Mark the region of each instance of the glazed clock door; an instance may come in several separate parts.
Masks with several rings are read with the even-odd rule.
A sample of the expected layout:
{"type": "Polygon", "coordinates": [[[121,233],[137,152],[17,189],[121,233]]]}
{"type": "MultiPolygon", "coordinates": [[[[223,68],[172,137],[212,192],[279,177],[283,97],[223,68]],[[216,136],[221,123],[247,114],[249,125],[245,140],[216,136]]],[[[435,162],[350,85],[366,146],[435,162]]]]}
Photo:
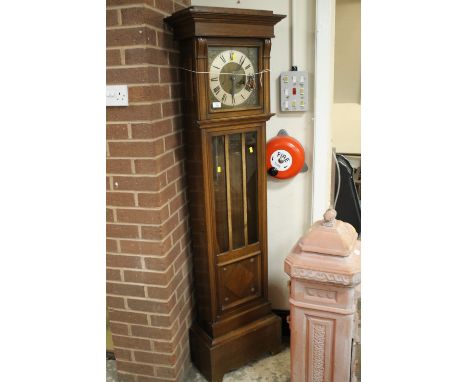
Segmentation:
{"type": "Polygon", "coordinates": [[[212,134],[209,138],[212,155],[211,175],[212,179],[214,209],[213,214],[214,229],[213,234],[213,243],[215,263],[217,275],[218,313],[224,312],[261,296],[261,275],[262,263],[259,226],[259,183],[257,141],[258,143],[258,130],[243,130],[212,134]]]}

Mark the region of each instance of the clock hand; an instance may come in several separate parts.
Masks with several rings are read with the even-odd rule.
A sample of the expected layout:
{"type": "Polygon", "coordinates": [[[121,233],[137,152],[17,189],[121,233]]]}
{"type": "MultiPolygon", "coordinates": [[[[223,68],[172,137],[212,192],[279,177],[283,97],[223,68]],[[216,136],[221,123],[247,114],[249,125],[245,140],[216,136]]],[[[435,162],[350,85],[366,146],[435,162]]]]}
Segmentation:
{"type": "Polygon", "coordinates": [[[231,92],[232,98],[234,98],[235,90],[235,83],[236,77],[234,73],[234,71],[231,75],[231,79],[232,83],[231,92]]]}

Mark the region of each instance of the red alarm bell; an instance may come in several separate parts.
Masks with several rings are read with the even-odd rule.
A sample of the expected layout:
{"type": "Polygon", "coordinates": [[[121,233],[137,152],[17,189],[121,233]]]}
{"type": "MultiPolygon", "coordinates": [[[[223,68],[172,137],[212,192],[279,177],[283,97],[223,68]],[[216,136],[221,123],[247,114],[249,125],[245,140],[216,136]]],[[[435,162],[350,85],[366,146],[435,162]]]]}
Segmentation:
{"type": "Polygon", "coordinates": [[[279,135],[267,141],[266,154],[266,164],[268,173],[272,176],[279,179],[285,179],[290,178],[298,174],[304,168],[305,155],[303,146],[301,145],[299,141],[287,135],[279,135]]]}

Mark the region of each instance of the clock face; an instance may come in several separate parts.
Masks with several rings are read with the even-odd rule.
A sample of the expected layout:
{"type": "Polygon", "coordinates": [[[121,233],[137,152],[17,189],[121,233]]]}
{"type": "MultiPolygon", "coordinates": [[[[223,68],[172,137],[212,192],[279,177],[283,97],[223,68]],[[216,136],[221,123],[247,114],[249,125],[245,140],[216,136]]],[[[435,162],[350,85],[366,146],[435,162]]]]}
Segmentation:
{"type": "Polygon", "coordinates": [[[238,107],[243,108],[251,106],[258,106],[258,91],[257,87],[258,75],[258,48],[254,47],[237,47],[233,48],[219,47],[209,47],[209,74],[210,96],[210,103],[211,109],[230,109],[238,107]]]}

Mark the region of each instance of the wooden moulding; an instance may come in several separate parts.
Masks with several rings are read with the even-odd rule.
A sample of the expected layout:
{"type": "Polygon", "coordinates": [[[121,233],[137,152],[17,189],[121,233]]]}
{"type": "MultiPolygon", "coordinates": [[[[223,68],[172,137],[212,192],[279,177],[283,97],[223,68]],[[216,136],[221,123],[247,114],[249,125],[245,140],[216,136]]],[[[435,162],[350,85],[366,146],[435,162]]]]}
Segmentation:
{"type": "Polygon", "coordinates": [[[178,40],[189,38],[193,36],[230,37],[234,36],[239,37],[269,38],[274,37],[274,25],[286,16],[275,14],[271,11],[263,10],[256,10],[198,6],[193,6],[179,11],[164,20],[174,28],[174,38],[178,40]],[[244,27],[249,23],[249,28],[244,27]]]}
{"type": "Polygon", "coordinates": [[[190,330],[190,342],[192,357],[194,362],[205,377],[212,382],[222,382],[224,374],[230,370],[237,368],[269,351],[273,354],[278,353],[281,349],[281,319],[277,316],[271,313],[262,318],[242,327],[214,340],[208,336],[204,331],[199,328],[197,324],[193,325],[190,330]]]}

